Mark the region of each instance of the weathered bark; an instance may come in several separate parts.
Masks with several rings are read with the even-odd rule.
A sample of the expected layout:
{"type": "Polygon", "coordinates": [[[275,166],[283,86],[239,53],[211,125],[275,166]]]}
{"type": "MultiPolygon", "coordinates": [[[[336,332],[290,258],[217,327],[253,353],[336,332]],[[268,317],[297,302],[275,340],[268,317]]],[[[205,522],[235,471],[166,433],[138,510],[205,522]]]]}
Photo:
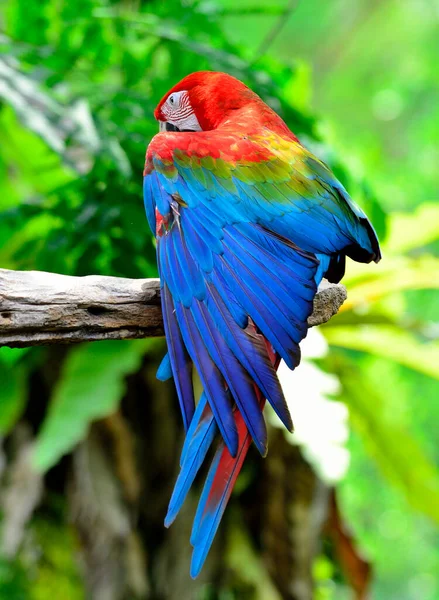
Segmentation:
{"type": "Polygon", "coordinates": [[[163,326],[160,307],[159,280],[155,279],[138,280],[103,276],[74,277],[50,273],[30,271],[13,271],[0,269],[0,346],[21,347],[28,346],[114,339],[131,339],[163,335],[163,326]]]}
{"type": "Polygon", "coordinates": [[[326,519],[329,494],[329,489],[318,477],[309,464],[303,457],[299,448],[287,441],[284,433],[278,429],[271,430],[270,445],[270,452],[266,460],[261,463],[261,482],[259,491],[261,504],[259,516],[260,520],[259,528],[261,537],[264,560],[271,577],[280,593],[283,600],[312,600],[314,596],[312,566],[319,547],[320,535],[326,519]]]}
{"type": "MultiPolygon", "coordinates": [[[[98,276],[75,277],[43,272],[27,271],[13,271],[0,269],[0,346],[20,347],[112,339],[130,339],[159,336],[163,335],[163,325],[160,306],[160,287],[158,279],[132,279],[98,276]]],[[[314,302],[314,311],[309,320],[309,325],[313,326],[328,321],[337,311],[346,298],[346,289],[341,285],[330,284],[326,282],[320,288],[314,302]]]]}

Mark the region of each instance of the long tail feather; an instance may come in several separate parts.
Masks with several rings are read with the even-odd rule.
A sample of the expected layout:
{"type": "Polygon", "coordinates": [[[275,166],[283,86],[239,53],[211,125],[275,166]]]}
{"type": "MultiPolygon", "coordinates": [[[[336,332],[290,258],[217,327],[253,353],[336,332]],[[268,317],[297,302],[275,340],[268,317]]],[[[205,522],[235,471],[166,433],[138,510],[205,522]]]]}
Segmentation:
{"type": "Polygon", "coordinates": [[[251,443],[251,438],[240,412],[235,412],[239,439],[237,456],[233,458],[225,445],[221,443],[213,460],[200,501],[194,522],[191,539],[194,548],[191,566],[191,575],[194,579],[199,573],[205,561],[236,481],[251,443]]]}
{"type": "Polygon", "coordinates": [[[200,399],[188,432],[181,456],[181,469],[174,488],[172,496],[170,500],[167,514],[165,520],[165,526],[169,527],[175,519],[198,472],[213,441],[218,430],[205,393],[203,393],[200,399]]]}
{"type": "MultiPolygon", "coordinates": [[[[222,441],[219,446],[211,465],[198,506],[192,529],[191,542],[194,548],[191,566],[191,575],[194,579],[199,574],[207,556],[236,481],[251,443],[251,438],[241,414],[235,410],[234,415],[239,437],[237,457],[232,457],[222,441]]],[[[273,351],[271,344],[265,340],[266,348],[274,368],[277,369],[280,361],[279,355],[273,351]]],[[[255,386],[261,413],[265,404],[265,398],[255,386]]]]}
{"type": "Polygon", "coordinates": [[[197,441],[201,441],[201,437],[202,429],[209,425],[212,420],[214,424],[216,433],[218,430],[214,417],[208,401],[207,396],[203,390],[199,400],[194,418],[190,428],[187,433],[183,446],[180,458],[180,467],[182,467],[187,461],[188,454],[195,449],[197,445],[197,441]]]}

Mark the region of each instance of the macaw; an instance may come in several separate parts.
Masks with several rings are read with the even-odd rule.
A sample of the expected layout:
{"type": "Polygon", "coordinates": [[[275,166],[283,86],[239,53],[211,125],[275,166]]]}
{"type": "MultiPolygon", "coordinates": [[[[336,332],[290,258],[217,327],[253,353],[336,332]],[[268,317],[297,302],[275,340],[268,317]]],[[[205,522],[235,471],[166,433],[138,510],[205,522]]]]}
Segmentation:
{"type": "Polygon", "coordinates": [[[197,72],[183,78],[160,101],[154,114],[161,128],[147,148],[144,176],[144,201],[148,222],[156,238],[157,257],[161,286],[161,302],[168,350],[156,374],[160,380],[174,379],[186,434],[180,461],[180,469],[164,524],[172,524],[215,437],[220,439],[198,505],[191,536],[193,551],[190,575],[196,578],[202,567],[252,440],[263,457],[267,451],[267,431],[262,410],[267,399],[287,429],[293,431],[293,423],[275,370],[282,358],[292,370],[300,363],[300,343],[307,333],[307,319],[312,311],[314,296],[323,277],[338,283],[344,274],[346,256],[363,263],[381,260],[379,243],[372,225],[328,167],[303,146],[279,116],[261,98],[236,78],[221,72],[197,72]],[[194,366],[204,387],[200,399],[195,403],[192,376],[194,366]]]}

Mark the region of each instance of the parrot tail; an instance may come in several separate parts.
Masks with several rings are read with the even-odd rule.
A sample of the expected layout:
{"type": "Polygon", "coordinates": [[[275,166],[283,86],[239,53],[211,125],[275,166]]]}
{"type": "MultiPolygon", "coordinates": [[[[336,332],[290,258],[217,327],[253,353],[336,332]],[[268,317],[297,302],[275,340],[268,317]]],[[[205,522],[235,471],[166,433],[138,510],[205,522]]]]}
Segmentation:
{"type": "Polygon", "coordinates": [[[300,361],[299,343],[307,333],[307,318],[311,312],[321,272],[319,259],[299,249],[288,240],[261,227],[247,223],[236,223],[222,228],[222,253],[211,252],[209,272],[202,271],[198,258],[203,241],[198,235],[201,225],[188,218],[183,207],[173,214],[173,222],[157,242],[158,263],[162,284],[161,299],[169,356],[163,360],[158,373],[161,379],[168,378],[171,371],[175,380],[188,435],[181,456],[181,467],[164,524],[170,526],[179,511],[217,432],[222,436],[209,471],[194,522],[191,540],[194,547],[191,573],[196,578],[204,562],[252,440],[263,457],[267,451],[267,430],[263,414],[265,400],[269,402],[289,430],[293,427],[287,404],[276,374],[278,355],[293,369],[300,361]],[[191,382],[191,362],[198,373],[204,391],[196,407],[189,389],[191,382]]]}
{"type": "MultiPolygon", "coordinates": [[[[190,571],[193,578],[197,577],[206,559],[227,504],[249,448],[252,442],[252,438],[248,431],[244,419],[239,411],[235,411],[234,415],[238,433],[238,451],[235,457],[232,457],[224,442],[220,443],[210,468],[199,503],[192,530],[191,543],[194,547],[190,571]]],[[[261,411],[265,402],[259,390],[255,390],[261,402],[261,411]]]]}
{"type": "MultiPolygon", "coordinates": [[[[239,410],[234,410],[233,415],[238,435],[238,449],[236,455],[232,456],[224,441],[220,442],[210,468],[198,506],[192,530],[191,541],[194,548],[191,566],[191,577],[196,578],[200,572],[207,556],[236,481],[252,441],[252,437],[239,410]]],[[[218,431],[206,394],[202,392],[182,450],[180,465],[181,469],[174,488],[164,526],[169,527],[175,519],[218,431]]],[[[277,371],[280,360],[279,355],[275,353],[270,343],[263,337],[271,366],[277,371]]],[[[255,384],[255,393],[262,413],[265,403],[265,397],[255,384]]],[[[256,331],[254,324],[249,325],[256,331]]]]}
{"type": "Polygon", "coordinates": [[[189,490],[196,476],[215,437],[218,430],[213,414],[208,402],[207,395],[203,392],[198,403],[193,419],[189,428],[181,454],[180,465],[181,469],[173,490],[165,520],[165,526],[168,527],[172,524],[181,508],[189,490]]]}

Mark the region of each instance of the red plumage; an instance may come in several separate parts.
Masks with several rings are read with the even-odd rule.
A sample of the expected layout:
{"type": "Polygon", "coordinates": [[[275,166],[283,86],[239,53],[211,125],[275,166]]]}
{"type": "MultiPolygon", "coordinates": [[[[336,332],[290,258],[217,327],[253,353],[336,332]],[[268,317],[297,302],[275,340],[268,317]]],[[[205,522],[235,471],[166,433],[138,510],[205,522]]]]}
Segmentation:
{"type": "Polygon", "coordinates": [[[204,132],[213,130],[220,126],[228,118],[233,116],[233,132],[240,128],[246,131],[256,132],[258,127],[263,126],[269,127],[271,131],[276,132],[291,139],[298,140],[280,117],[254,92],[237,79],[225,73],[206,71],[201,71],[188,75],[166,93],[159,103],[154,113],[155,118],[159,121],[167,120],[162,113],[162,107],[167,98],[174,92],[185,91],[189,93],[190,103],[204,132]],[[240,111],[238,121],[236,111],[240,111]]]}

